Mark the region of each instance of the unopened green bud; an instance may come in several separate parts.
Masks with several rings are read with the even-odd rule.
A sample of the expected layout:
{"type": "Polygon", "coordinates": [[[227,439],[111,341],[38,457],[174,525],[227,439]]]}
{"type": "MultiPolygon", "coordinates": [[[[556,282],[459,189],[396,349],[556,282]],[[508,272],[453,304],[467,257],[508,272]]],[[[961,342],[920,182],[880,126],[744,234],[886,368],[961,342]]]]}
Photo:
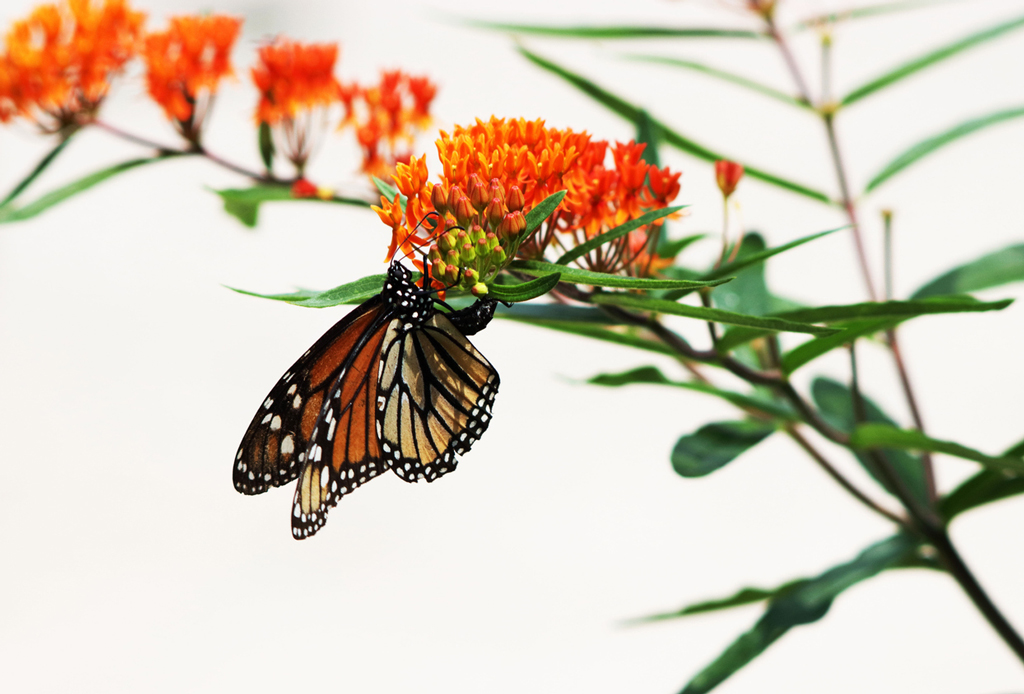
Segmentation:
{"type": "Polygon", "coordinates": [[[483,283],[477,283],[470,290],[473,295],[479,297],[486,296],[489,290],[487,285],[483,283]]]}
{"type": "Polygon", "coordinates": [[[463,263],[469,263],[475,260],[477,256],[474,246],[474,244],[468,242],[463,244],[460,251],[460,258],[463,263]]]}
{"type": "Polygon", "coordinates": [[[496,246],[491,252],[490,257],[493,263],[494,263],[500,267],[505,263],[507,259],[507,255],[504,249],[500,246],[496,246]]]}

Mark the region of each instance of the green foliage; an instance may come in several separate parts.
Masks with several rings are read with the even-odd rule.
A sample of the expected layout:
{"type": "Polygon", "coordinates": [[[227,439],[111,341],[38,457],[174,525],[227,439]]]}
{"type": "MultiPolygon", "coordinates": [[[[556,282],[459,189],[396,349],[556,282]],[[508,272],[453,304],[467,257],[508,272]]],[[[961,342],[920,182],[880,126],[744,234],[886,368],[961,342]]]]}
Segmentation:
{"type": "Polygon", "coordinates": [[[924,299],[939,295],[978,291],[1024,280],[1024,244],[1014,244],[957,267],[945,273],[921,287],[912,295],[912,299],[924,299]]]}
{"type": "Polygon", "coordinates": [[[783,594],[790,589],[803,583],[807,579],[799,579],[785,583],[775,589],[744,588],[725,598],[708,600],[692,604],[673,612],[656,614],[634,620],[634,623],[661,621],[739,607],[763,601],[783,594]]]}
{"type": "Polygon", "coordinates": [[[270,185],[266,184],[243,189],[225,189],[212,191],[221,197],[226,212],[237,219],[246,226],[252,228],[257,225],[259,209],[262,204],[269,202],[296,201],[305,202],[342,204],[369,207],[368,203],[364,200],[352,198],[335,197],[325,200],[318,197],[302,198],[294,198],[290,186],[283,184],[270,185]]]}
{"type": "Polygon", "coordinates": [[[558,273],[562,282],[599,287],[635,289],[680,289],[688,292],[725,283],[728,279],[701,281],[684,280],[637,278],[598,272],[533,260],[514,260],[508,267],[513,271],[533,276],[541,276],[558,273]]]}
{"type": "Polygon", "coordinates": [[[539,277],[533,280],[513,285],[494,284],[490,286],[488,296],[493,299],[509,302],[521,302],[533,299],[547,293],[557,285],[560,279],[560,273],[555,273],[539,277]]]}
{"type": "Polygon", "coordinates": [[[731,275],[746,267],[763,262],[769,258],[817,239],[847,228],[849,225],[803,237],[778,247],[766,249],[751,253],[741,253],[735,261],[725,264],[706,273],[701,279],[708,280],[731,275]]]}
{"type": "Polygon", "coordinates": [[[268,123],[264,122],[260,122],[258,130],[258,147],[261,159],[267,172],[272,171],[274,157],[276,153],[271,129],[268,123]]]}
{"type": "Polygon", "coordinates": [[[857,427],[851,434],[851,445],[862,449],[883,448],[926,451],[946,454],[977,462],[994,471],[1016,474],[1024,473],[1024,460],[1019,456],[992,456],[954,442],[940,440],[929,437],[917,430],[907,430],[884,424],[864,424],[857,427]]]}
{"type": "Polygon", "coordinates": [[[687,683],[681,694],[701,694],[710,691],[763,652],[792,628],[818,621],[827,613],[832,603],[844,590],[885,570],[900,566],[917,552],[919,545],[917,541],[903,534],[899,534],[868,547],[850,562],[837,566],[813,578],[787,584],[786,589],[770,598],[765,613],[752,628],[737,639],[714,661],[687,683]]]}
{"type": "Polygon", "coordinates": [[[671,453],[671,460],[674,470],[683,477],[701,477],[721,468],[775,432],[777,427],[773,422],[753,419],[719,422],[704,425],[692,434],[685,435],[678,440],[671,453]]]}
{"type": "Polygon", "coordinates": [[[526,213],[526,225],[523,237],[527,237],[539,228],[542,223],[553,213],[567,193],[564,189],[547,197],[542,201],[526,213]]]}
{"type": "Polygon", "coordinates": [[[687,206],[674,206],[648,212],[637,218],[596,236],[566,252],[554,262],[558,265],[564,265],[586,255],[596,248],[620,238],[641,227],[668,216],[686,207],[687,206]]]}
{"type": "Polygon", "coordinates": [[[73,136],[69,136],[60,140],[57,145],[50,150],[37,164],[0,202],[0,215],[2,215],[2,209],[16,198],[52,163],[67,146],[70,142],[73,136]]]}
{"type": "Polygon", "coordinates": [[[648,38],[728,38],[759,39],[764,38],[764,34],[750,31],[708,28],[649,26],[557,26],[503,23],[476,21],[465,21],[469,26],[516,34],[523,34],[575,39],[625,39],[648,38]]]}

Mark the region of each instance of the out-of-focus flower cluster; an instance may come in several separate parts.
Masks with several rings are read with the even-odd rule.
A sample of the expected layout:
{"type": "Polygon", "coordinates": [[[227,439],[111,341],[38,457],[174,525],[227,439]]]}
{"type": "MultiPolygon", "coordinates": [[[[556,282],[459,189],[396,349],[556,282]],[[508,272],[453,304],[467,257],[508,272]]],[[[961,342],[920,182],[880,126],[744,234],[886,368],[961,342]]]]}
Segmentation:
{"type": "MultiPolygon", "coordinates": [[[[644,144],[595,141],[585,132],[547,128],[543,120],[493,118],[467,126],[456,126],[450,135],[443,130],[436,146],[444,170],[438,183],[429,183],[425,156],[397,166],[394,181],[400,194],[390,200],[383,196],[375,211],[393,231],[388,259],[400,251],[409,255],[429,244],[430,273],[441,284],[483,292],[483,285],[515,256],[541,260],[550,249],[559,254],[645,213],[668,206],[680,190],[679,173],[649,165],[642,158],[644,144]],[[565,198],[543,228],[526,238],[526,214],[549,195],[565,189],[565,198]]],[[[649,276],[669,262],[654,252],[658,224],[651,224],[601,246],[577,259],[578,265],[602,272],[649,276]]]]}
{"type": "MultiPolygon", "coordinates": [[[[66,136],[94,121],[103,100],[129,60],[139,56],[145,64],[147,92],[190,146],[199,150],[203,128],[221,80],[234,74],[230,56],[241,29],[242,19],[220,15],[183,16],[171,18],[165,31],[144,31],[145,14],[130,9],[127,0],[62,0],[37,7],[28,17],[12,24],[0,49],[0,124],[18,116],[33,122],[45,132],[66,136]]],[[[333,74],[338,55],[338,44],[304,44],[281,38],[261,47],[251,75],[260,95],[256,110],[256,122],[272,132],[284,156],[291,161],[299,178],[319,139],[338,124],[354,127],[364,157],[362,171],[380,176],[393,172],[396,162],[409,160],[408,144],[430,121],[429,109],[437,88],[425,77],[412,77],[400,71],[384,72],[379,85],[365,87],[352,83],[343,87],[333,74]]]]}

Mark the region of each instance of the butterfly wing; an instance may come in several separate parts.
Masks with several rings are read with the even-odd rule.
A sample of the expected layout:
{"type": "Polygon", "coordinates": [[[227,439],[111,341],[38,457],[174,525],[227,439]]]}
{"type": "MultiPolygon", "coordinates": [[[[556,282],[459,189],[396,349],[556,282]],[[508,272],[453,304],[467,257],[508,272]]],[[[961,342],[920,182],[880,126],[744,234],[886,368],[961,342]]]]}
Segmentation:
{"type": "Polygon", "coordinates": [[[366,301],[327,331],[284,375],[272,389],[250,424],[238,448],[233,469],[233,483],[238,492],[249,495],[261,494],[271,487],[285,484],[297,478],[306,461],[307,449],[321,411],[327,390],[337,379],[342,366],[356,342],[370,325],[380,321],[384,308],[379,296],[366,301]]]}
{"type": "Polygon", "coordinates": [[[325,523],[328,510],[337,504],[341,497],[388,468],[388,461],[382,459],[375,421],[382,344],[389,324],[398,322],[383,312],[361,329],[356,339],[346,346],[347,356],[332,373],[329,388],[311,432],[305,455],[305,461],[293,499],[292,532],[295,539],[304,539],[316,533],[325,523]]]}
{"type": "Polygon", "coordinates": [[[420,326],[404,325],[402,321],[392,321],[383,339],[377,417],[383,456],[398,475],[407,481],[432,481],[456,468],[455,455],[465,453],[487,428],[491,417],[491,409],[499,383],[499,376],[492,366],[443,313],[437,313],[420,326]]]}

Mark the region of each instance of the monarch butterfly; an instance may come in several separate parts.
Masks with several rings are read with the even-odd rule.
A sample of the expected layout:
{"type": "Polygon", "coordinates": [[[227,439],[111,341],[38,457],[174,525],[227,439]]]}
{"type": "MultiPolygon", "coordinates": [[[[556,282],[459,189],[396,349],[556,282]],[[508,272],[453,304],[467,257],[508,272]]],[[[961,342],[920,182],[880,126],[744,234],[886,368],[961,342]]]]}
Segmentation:
{"type": "Polygon", "coordinates": [[[353,310],[323,335],[277,382],[252,420],[239,446],[232,470],[235,490],[250,496],[298,479],[294,497],[291,525],[294,539],[311,537],[324,525],[328,511],[346,494],[390,468],[406,482],[433,481],[456,468],[456,454],[466,453],[488,426],[500,376],[466,337],[482,330],[493,317],[496,301],[483,298],[468,308],[444,313],[436,308],[435,290],[415,286],[408,269],[396,262],[391,264],[382,291],[353,310]]]}

